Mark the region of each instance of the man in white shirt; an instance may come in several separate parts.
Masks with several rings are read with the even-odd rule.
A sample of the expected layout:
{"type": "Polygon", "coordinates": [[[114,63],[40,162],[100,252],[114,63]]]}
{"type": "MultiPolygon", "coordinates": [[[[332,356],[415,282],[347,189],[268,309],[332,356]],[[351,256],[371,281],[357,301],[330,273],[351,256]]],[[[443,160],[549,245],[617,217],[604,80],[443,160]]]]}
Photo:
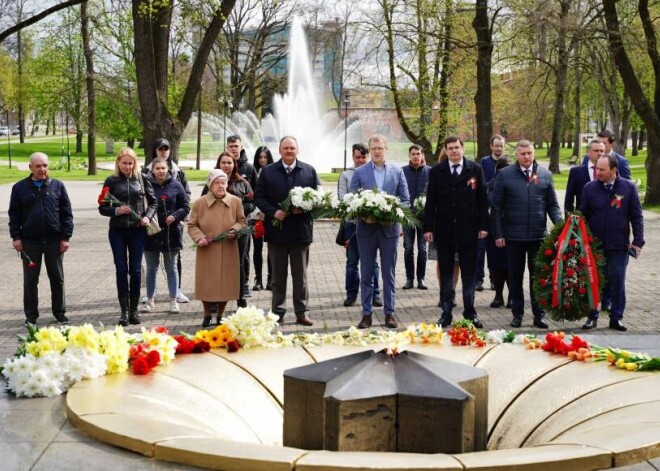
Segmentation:
{"type": "Polygon", "coordinates": [[[598,139],[594,139],[589,142],[587,153],[588,161],[582,165],[574,167],[570,170],[567,185],[564,204],[564,209],[566,213],[573,212],[577,207],[580,202],[583,187],[588,183],[592,181],[598,180],[596,173],[596,164],[599,158],[603,156],[605,152],[605,145],[598,139]]]}

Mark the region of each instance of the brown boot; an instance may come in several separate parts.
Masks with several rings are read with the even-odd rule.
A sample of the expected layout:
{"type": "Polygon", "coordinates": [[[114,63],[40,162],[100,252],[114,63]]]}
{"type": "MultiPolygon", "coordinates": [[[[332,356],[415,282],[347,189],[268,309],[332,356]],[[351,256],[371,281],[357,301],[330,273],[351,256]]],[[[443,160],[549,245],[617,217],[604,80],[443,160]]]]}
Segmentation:
{"type": "Polygon", "coordinates": [[[385,326],[389,328],[396,328],[399,326],[398,325],[393,315],[390,314],[385,316],[385,326]]]}
{"type": "Polygon", "coordinates": [[[356,328],[360,329],[364,329],[368,328],[372,326],[372,317],[369,315],[363,315],[362,319],[356,328]]]}
{"type": "Polygon", "coordinates": [[[306,326],[312,326],[313,322],[309,319],[305,313],[305,312],[301,313],[296,313],[296,323],[299,324],[306,326]]]}

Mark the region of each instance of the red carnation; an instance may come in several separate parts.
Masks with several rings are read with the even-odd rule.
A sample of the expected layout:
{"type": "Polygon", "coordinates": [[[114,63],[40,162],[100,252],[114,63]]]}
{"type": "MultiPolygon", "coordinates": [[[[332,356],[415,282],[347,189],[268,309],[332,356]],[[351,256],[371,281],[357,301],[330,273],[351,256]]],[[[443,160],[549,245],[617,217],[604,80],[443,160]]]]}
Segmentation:
{"type": "Polygon", "coordinates": [[[156,366],[160,363],[160,354],[157,350],[152,350],[147,353],[146,358],[149,365],[152,368],[156,366]]]}
{"type": "Polygon", "coordinates": [[[189,340],[182,335],[178,335],[173,338],[177,341],[176,354],[188,354],[193,352],[195,345],[194,341],[189,340]]]}
{"type": "Polygon", "coordinates": [[[106,197],[110,190],[111,189],[107,186],[105,186],[103,187],[98,199],[98,204],[101,205],[103,204],[106,197]]]}
{"type": "Polygon", "coordinates": [[[201,341],[198,341],[194,342],[193,353],[202,353],[210,351],[210,345],[208,342],[199,340],[201,341]]]}
{"type": "Polygon", "coordinates": [[[582,257],[579,259],[579,263],[584,266],[585,265],[586,265],[588,260],[587,259],[586,257],[582,257]]]}
{"type": "Polygon", "coordinates": [[[562,260],[565,261],[567,260],[567,255],[565,254],[563,255],[562,256],[562,260]]]}
{"type": "Polygon", "coordinates": [[[168,196],[164,194],[160,196],[161,199],[164,203],[168,198],[168,196]]]}
{"type": "Polygon", "coordinates": [[[28,267],[30,268],[34,268],[38,265],[35,262],[31,261],[28,263],[28,267]]]}
{"type": "Polygon", "coordinates": [[[153,330],[158,333],[169,335],[168,329],[164,326],[158,326],[153,329],[153,330]]]}
{"type": "Polygon", "coordinates": [[[569,241],[569,245],[571,246],[575,246],[577,243],[578,242],[574,239],[572,239],[569,241]]]}
{"type": "Polygon", "coordinates": [[[547,286],[547,280],[544,278],[543,277],[540,281],[540,285],[544,287],[547,286]]]}
{"type": "Polygon", "coordinates": [[[569,267],[566,271],[567,276],[571,277],[575,275],[575,270],[569,267]]]}
{"type": "Polygon", "coordinates": [[[133,361],[132,366],[133,373],[137,375],[146,375],[151,371],[151,367],[150,367],[146,357],[139,357],[133,361]]]}
{"type": "Polygon", "coordinates": [[[550,249],[546,249],[544,253],[546,257],[547,256],[551,256],[553,253],[554,252],[550,249]]]}
{"type": "Polygon", "coordinates": [[[238,351],[240,347],[238,341],[234,339],[235,340],[228,341],[226,345],[227,347],[227,351],[231,353],[238,351]]]}
{"type": "Polygon", "coordinates": [[[586,294],[587,291],[585,287],[580,287],[579,290],[579,294],[583,295],[586,294]]]}

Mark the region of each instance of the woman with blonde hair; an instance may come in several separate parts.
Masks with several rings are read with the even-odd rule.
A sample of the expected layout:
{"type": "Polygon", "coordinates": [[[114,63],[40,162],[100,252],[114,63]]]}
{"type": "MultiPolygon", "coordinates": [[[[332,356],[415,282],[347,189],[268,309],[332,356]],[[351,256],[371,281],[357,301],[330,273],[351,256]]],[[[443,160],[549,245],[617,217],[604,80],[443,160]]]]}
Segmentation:
{"type": "Polygon", "coordinates": [[[109,194],[104,198],[99,198],[99,213],[109,218],[109,240],[116,269],[116,283],[121,313],[118,325],[141,324],[137,310],[140,297],[141,273],[141,264],[147,236],[146,228],[157,209],[157,203],[151,183],[140,172],[137,156],[132,148],[122,148],[116,158],[114,174],[105,179],[102,196],[109,194]]]}
{"type": "Polygon", "coordinates": [[[240,281],[240,261],[237,234],[231,234],[223,241],[214,241],[215,237],[230,230],[238,231],[246,229],[246,219],[240,198],[227,192],[228,176],[222,169],[212,169],[207,179],[208,193],[196,200],[191,211],[188,226],[188,233],[197,246],[195,273],[195,297],[203,302],[204,317],[202,327],[209,327],[211,323],[211,310],[214,305],[218,304],[218,312],[216,322],[220,322],[228,301],[239,299],[241,286],[240,281]]]}

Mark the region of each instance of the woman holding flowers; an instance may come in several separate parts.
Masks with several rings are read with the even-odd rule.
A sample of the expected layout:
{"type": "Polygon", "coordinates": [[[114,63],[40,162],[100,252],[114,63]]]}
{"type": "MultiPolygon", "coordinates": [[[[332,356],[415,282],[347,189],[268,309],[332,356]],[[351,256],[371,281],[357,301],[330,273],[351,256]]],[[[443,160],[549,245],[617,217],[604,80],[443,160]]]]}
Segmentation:
{"type": "Polygon", "coordinates": [[[217,323],[220,321],[228,301],[238,299],[240,295],[240,261],[236,233],[230,233],[221,241],[214,241],[219,235],[228,231],[244,231],[247,227],[241,199],[227,192],[228,180],[227,174],[219,169],[212,169],[207,179],[208,193],[194,202],[188,225],[188,233],[198,247],[196,258],[195,279],[195,296],[203,302],[204,317],[202,327],[209,327],[211,322],[211,306],[218,303],[217,323]]]}
{"type": "Polygon", "coordinates": [[[101,215],[109,217],[109,238],[116,270],[116,283],[121,311],[119,325],[140,324],[140,319],[137,310],[140,296],[141,274],[141,264],[147,236],[146,228],[157,209],[157,203],[151,183],[141,175],[136,155],[132,148],[121,149],[116,159],[114,173],[105,180],[102,194],[99,200],[99,211],[101,215]]]}
{"type": "MultiPolygon", "coordinates": [[[[262,229],[258,235],[256,230],[252,235],[254,244],[253,255],[253,260],[255,271],[255,277],[253,291],[258,291],[264,289],[262,274],[263,264],[263,253],[264,237],[262,229]]],[[[271,151],[265,146],[260,146],[255,152],[253,163],[254,168],[257,172],[257,179],[258,179],[264,167],[274,162],[271,151]]],[[[271,289],[272,271],[271,261],[267,259],[267,278],[265,287],[266,291],[271,289]]],[[[263,221],[264,215],[262,212],[258,212],[258,220],[263,221]]]]}
{"type": "Polygon", "coordinates": [[[168,167],[167,158],[156,158],[152,163],[148,178],[152,185],[158,204],[157,215],[162,231],[152,236],[147,237],[145,249],[146,271],[147,299],[142,308],[142,312],[151,312],[155,306],[154,299],[157,276],[160,260],[162,254],[168,286],[170,302],[170,312],[175,313],[181,312],[177,303],[178,281],[177,262],[182,245],[182,228],[181,223],[187,216],[189,212],[189,197],[181,183],[174,178],[168,167]]]}
{"type": "MultiPolygon", "coordinates": [[[[228,176],[227,192],[239,198],[242,204],[244,215],[248,216],[254,211],[255,207],[253,199],[253,191],[249,183],[243,176],[238,173],[238,167],[235,160],[228,151],[224,151],[218,157],[215,168],[223,171],[228,176]]],[[[246,296],[246,288],[248,281],[246,278],[247,271],[245,262],[249,247],[248,243],[249,239],[249,234],[245,234],[238,237],[238,246],[240,263],[240,275],[241,291],[240,296],[237,302],[239,307],[247,307],[246,296]]],[[[206,186],[201,194],[204,195],[209,191],[206,186]]]]}

